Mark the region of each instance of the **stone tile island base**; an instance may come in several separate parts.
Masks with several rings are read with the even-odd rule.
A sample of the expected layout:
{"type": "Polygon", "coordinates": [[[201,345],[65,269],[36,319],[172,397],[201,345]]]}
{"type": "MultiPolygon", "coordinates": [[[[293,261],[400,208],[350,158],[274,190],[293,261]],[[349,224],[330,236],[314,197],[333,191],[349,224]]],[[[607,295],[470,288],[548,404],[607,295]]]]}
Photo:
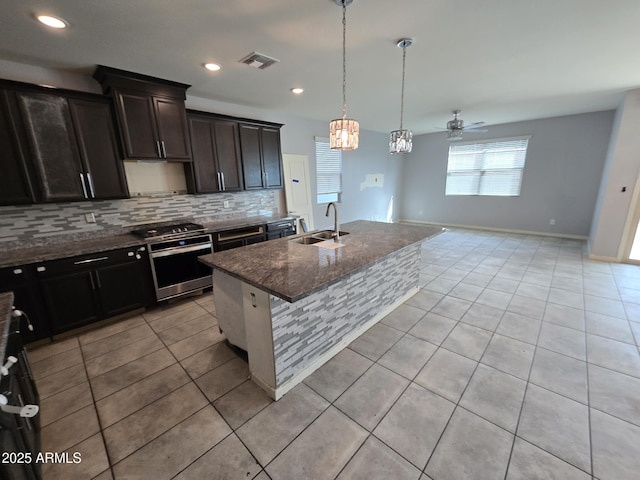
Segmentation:
{"type": "MultiPolygon", "coordinates": [[[[406,247],[386,256],[379,261],[293,303],[284,300],[216,269],[213,273],[214,296],[219,324],[230,342],[247,351],[252,380],[276,400],[329,360],[355,339],[417,292],[419,288],[419,269],[421,245],[417,243],[406,247]]],[[[336,255],[335,251],[327,251],[327,255],[336,255]]]]}

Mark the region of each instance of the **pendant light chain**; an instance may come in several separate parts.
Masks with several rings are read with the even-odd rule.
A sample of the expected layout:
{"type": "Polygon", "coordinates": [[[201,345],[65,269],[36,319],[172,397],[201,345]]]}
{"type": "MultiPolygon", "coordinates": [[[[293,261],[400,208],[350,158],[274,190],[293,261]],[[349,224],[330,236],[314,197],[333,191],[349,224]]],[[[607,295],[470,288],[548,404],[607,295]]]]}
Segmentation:
{"type": "Polygon", "coordinates": [[[346,7],[351,4],[353,0],[335,0],[335,4],[342,7],[342,23],[343,27],[342,36],[342,68],[343,72],[342,83],[342,97],[343,101],[342,110],[342,117],[332,120],[329,124],[329,141],[331,150],[340,150],[344,151],[357,149],[359,142],[359,121],[347,118],[346,80],[346,7]]]}
{"type": "Polygon", "coordinates": [[[343,17],[342,21],[343,27],[343,66],[343,80],[342,84],[343,98],[343,118],[346,118],[346,56],[346,0],[342,0],[343,13],[343,17]]]}
{"type": "Polygon", "coordinates": [[[404,129],[403,128],[403,118],[404,100],[405,78],[405,74],[406,52],[406,45],[403,45],[403,63],[402,78],[401,99],[400,126],[400,130],[404,129]]]}
{"type": "Polygon", "coordinates": [[[397,42],[396,46],[403,49],[402,66],[401,102],[400,111],[400,129],[390,132],[389,151],[391,154],[404,153],[408,153],[412,151],[412,131],[403,129],[404,105],[406,67],[406,48],[412,45],[413,41],[411,38],[402,38],[397,42]]]}

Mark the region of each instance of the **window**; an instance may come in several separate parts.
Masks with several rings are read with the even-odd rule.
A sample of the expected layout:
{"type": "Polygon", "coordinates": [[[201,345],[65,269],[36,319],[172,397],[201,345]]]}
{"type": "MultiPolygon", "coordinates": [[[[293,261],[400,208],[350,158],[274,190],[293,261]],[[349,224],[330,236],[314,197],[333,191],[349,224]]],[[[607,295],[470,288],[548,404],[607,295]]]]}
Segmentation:
{"type": "Polygon", "coordinates": [[[329,146],[329,139],[325,138],[315,137],[316,155],[317,204],[328,203],[334,201],[338,201],[342,185],[342,156],[340,150],[331,150],[329,146]]]}
{"type": "Polygon", "coordinates": [[[528,144],[529,137],[515,137],[517,138],[500,139],[478,142],[466,142],[449,146],[446,186],[446,195],[479,195],[502,196],[519,196],[528,144]]]}

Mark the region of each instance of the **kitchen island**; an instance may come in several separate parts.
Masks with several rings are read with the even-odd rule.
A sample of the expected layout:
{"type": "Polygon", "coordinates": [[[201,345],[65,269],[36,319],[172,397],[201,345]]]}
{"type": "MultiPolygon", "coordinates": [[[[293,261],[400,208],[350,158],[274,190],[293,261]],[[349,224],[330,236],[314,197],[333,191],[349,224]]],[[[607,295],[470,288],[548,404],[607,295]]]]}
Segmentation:
{"type": "Polygon", "coordinates": [[[419,264],[422,241],[442,232],[442,228],[366,221],[356,221],[341,225],[340,239],[312,239],[313,243],[307,243],[314,232],[301,236],[284,238],[200,257],[201,261],[213,268],[214,297],[219,324],[230,342],[247,351],[252,379],[276,400],[419,290],[419,264]]]}

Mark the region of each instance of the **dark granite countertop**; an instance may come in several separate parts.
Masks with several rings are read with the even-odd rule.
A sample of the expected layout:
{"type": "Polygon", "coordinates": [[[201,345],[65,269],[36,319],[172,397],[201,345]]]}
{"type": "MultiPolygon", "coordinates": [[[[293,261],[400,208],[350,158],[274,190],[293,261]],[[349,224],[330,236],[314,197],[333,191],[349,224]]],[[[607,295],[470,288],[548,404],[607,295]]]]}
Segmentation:
{"type": "Polygon", "coordinates": [[[14,296],[12,292],[7,292],[5,293],[0,293],[0,362],[4,363],[6,348],[11,320],[11,316],[14,296]]]}
{"type": "Polygon", "coordinates": [[[208,265],[287,301],[294,302],[328,286],[351,274],[356,272],[403,248],[423,241],[442,232],[443,228],[402,224],[393,224],[360,220],[341,225],[340,229],[350,233],[339,239],[338,243],[343,245],[337,248],[335,240],[329,240],[324,246],[314,245],[304,245],[294,241],[301,236],[281,238],[264,243],[260,243],[199,257],[202,262],[208,265]]]}
{"type": "Polygon", "coordinates": [[[132,234],[119,234],[121,235],[106,236],[91,238],[79,239],[73,239],[65,242],[60,241],[46,245],[29,247],[18,248],[10,250],[0,251],[0,268],[23,265],[76,256],[101,252],[136,246],[145,245],[144,239],[132,234]]]}
{"type": "Polygon", "coordinates": [[[285,219],[296,218],[290,215],[268,215],[247,217],[221,220],[211,221],[198,221],[196,218],[196,222],[202,224],[205,228],[207,232],[212,233],[225,230],[247,227],[256,225],[269,223],[285,219]]]}
{"type": "MultiPolygon", "coordinates": [[[[137,246],[145,245],[145,240],[133,234],[127,233],[89,237],[84,234],[80,236],[73,234],[53,237],[43,245],[0,249],[0,268],[4,268],[84,255],[137,246]]],[[[293,217],[286,215],[262,215],[264,216],[241,217],[232,219],[212,220],[196,219],[195,221],[203,225],[207,232],[213,232],[267,223],[293,217]]],[[[132,230],[141,227],[136,225],[132,230]]]]}

